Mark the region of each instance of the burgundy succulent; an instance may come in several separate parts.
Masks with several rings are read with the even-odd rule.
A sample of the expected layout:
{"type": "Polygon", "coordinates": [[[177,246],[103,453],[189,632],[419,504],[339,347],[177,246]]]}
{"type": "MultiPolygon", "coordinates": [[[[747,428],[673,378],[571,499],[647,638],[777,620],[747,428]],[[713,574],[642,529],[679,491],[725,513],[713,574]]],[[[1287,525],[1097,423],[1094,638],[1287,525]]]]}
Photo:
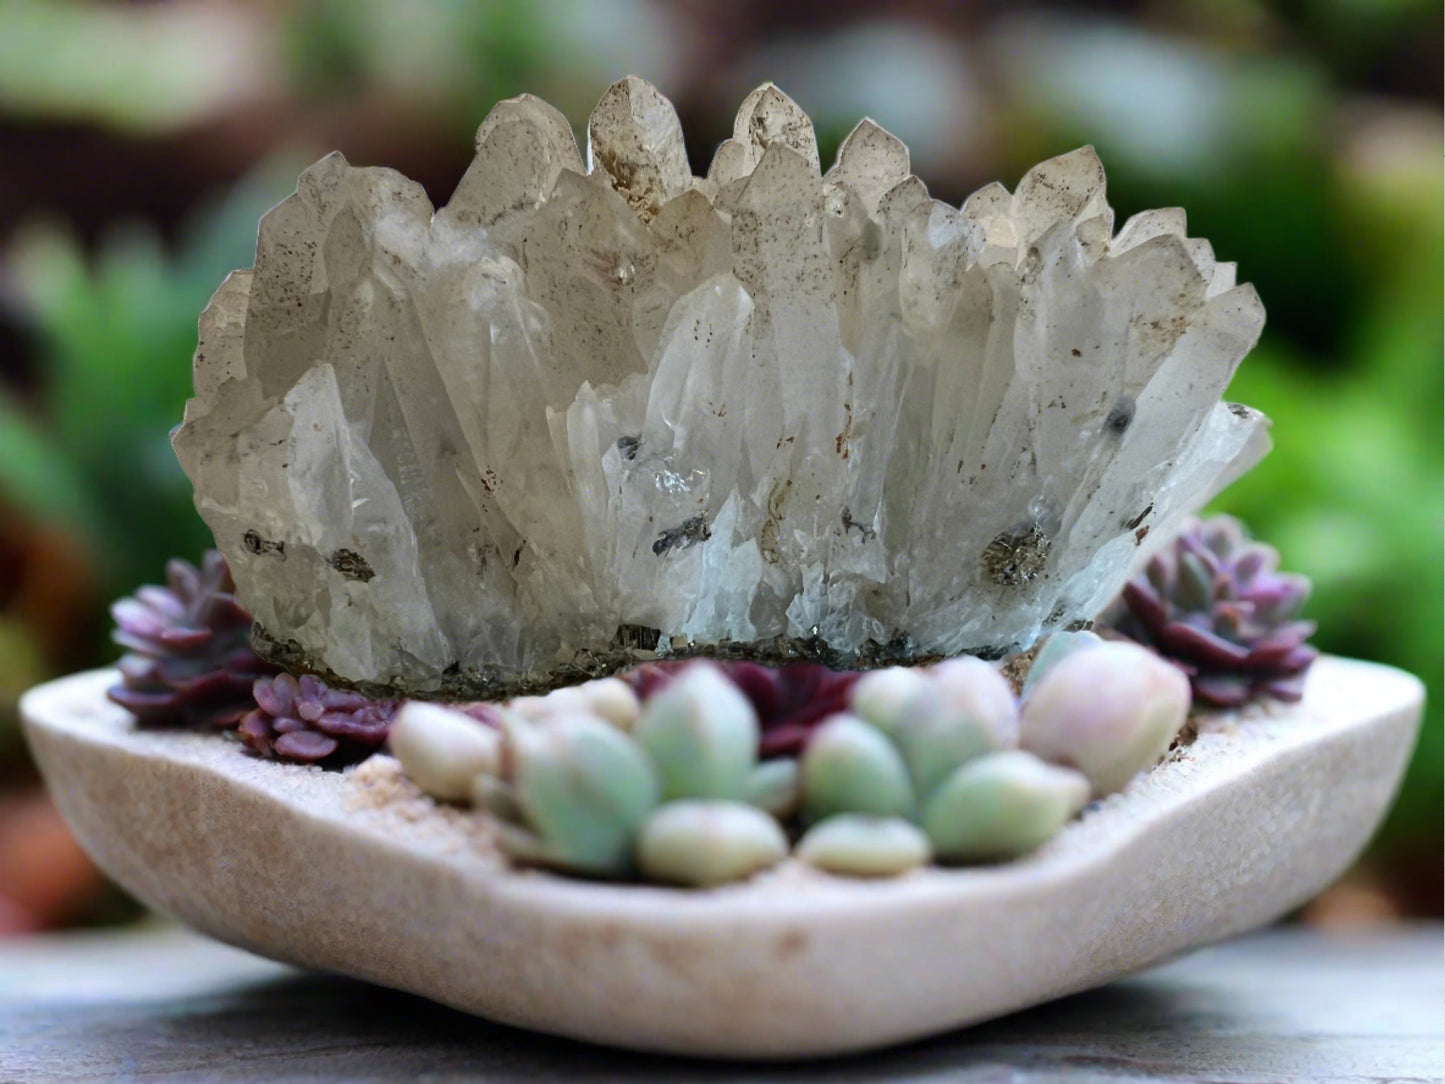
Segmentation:
{"type": "MultiPolygon", "coordinates": [[[[828,716],[847,710],[851,689],[862,674],[852,671],[835,671],[816,663],[794,663],[775,668],[749,662],[721,660],[715,664],[749,699],[758,715],[761,729],[760,755],[765,758],[798,754],[814,729],[828,716]]],[[[643,665],[627,675],[638,695],[644,701],[670,680],[688,662],[662,662],[643,665]]]]}
{"type": "Polygon", "coordinates": [[[111,637],[127,651],[118,664],[122,682],[108,691],[110,699],[135,715],[143,725],[230,728],[253,707],[252,686],[257,678],[277,673],[276,668],[260,659],[250,648],[251,617],[237,601],[227,563],[218,551],[206,551],[199,568],[181,559],[172,560],[166,567],[166,586],[146,586],[111,607],[116,626],[111,637]]]}
{"type": "Polygon", "coordinates": [[[1143,575],[1130,581],[1102,621],[1124,635],[1152,648],[1189,674],[1195,700],[1215,706],[1237,706],[1259,696],[1297,702],[1302,694],[1305,672],[1318,654],[1307,642],[1317,626],[1297,618],[1311,590],[1307,577],[1278,572],[1279,554],[1273,547],[1250,540],[1238,520],[1219,515],[1206,521],[1191,520],[1170,547],[1150,560],[1143,575]]]}
{"type": "Polygon", "coordinates": [[[240,722],[239,733],[243,742],[261,756],[306,763],[350,764],[367,758],[383,744],[400,703],[373,699],[351,690],[332,688],[313,675],[294,676],[286,673],[254,681],[253,693],[256,707],[240,722]]]}

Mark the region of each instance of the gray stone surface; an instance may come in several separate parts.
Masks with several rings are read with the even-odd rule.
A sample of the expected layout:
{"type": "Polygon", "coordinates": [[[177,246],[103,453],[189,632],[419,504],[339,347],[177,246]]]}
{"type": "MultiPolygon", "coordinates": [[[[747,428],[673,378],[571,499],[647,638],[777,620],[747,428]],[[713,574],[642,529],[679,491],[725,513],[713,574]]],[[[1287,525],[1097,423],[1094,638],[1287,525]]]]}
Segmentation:
{"type": "Polygon", "coordinates": [[[1410,1082],[1442,1080],[1442,938],[1437,924],[1341,934],[1280,928],[1205,950],[1140,976],[983,1025],[880,1054],[795,1065],[751,1066],[628,1054],[496,1025],[412,997],[344,978],[300,973],[175,929],[45,938],[0,947],[0,1081],[203,1080],[264,1082],[300,1079],[344,1080],[627,1081],[1007,1081],[1410,1082]]]}

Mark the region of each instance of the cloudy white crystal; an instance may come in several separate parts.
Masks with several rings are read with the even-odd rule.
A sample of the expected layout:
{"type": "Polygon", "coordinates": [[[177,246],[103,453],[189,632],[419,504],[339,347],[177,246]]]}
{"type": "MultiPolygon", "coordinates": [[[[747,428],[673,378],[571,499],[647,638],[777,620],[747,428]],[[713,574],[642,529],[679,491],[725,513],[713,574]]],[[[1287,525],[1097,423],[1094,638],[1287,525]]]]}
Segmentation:
{"type": "Polygon", "coordinates": [[[691,176],[676,114],[654,87],[630,77],[608,90],[589,123],[586,168],[563,116],[531,96],[500,102],[478,131],[477,156],[448,204],[435,212],[420,186],[387,169],[351,167],[338,153],[321,160],[261,223],[255,267],[229,276],[202,317],[193,398],[174,444],[268,651],[351,681],[436,693],[521,691],[611,670],[642,656],[725,651],[767,659],[798,655],[858,666],[1012,648],[1093,614],[1115,593],[1138,554],[1266,451],[1265,419],[1220,397],[1264,321],[1257,295],[1186,230],[1182,210],[1144,212],[1115,232],[1098,158],[1086,147],[1033,168],[1012,192],[991,184],[955,208],[929,198],[898,139],[865,119],[824,175],[807,115],[772,85],[750,94],[704,179],[691,176]]]}

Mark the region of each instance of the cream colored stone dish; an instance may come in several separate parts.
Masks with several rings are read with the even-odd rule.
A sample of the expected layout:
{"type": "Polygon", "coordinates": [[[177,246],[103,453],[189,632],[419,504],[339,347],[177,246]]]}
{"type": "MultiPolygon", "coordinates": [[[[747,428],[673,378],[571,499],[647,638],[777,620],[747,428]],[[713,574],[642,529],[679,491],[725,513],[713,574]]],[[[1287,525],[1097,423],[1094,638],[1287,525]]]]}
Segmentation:
{"type": "Polygon", "coordinates": [[[56,801],[86,849],[126,890],[213,937],[282,961],[356,976],[503,1022],[607,1044],[680,1054],[756,1058],[805,1057],[874,1048],[956,1028],[1110,981],[1167,957],[1268,922],[1308,899],[1340,875],[1365,843],[1391,801],[1417,732],[1424,692],[1415,677],[1382,666],[1328,657],[1312,667],[1302,703],[1205,718],[1195,740],[1097,806],[1029,858],[992,868],[926,869],[898,879],[863,883],[820,874],[792,861],[741,885],[705,891],[594,883],[511,869],[492,844],[485,819],[434,804],[402,777],[395,761],[382,755],[343,773],[256,760],[220,736],[136,729],[130,716],[104,698],[114,671],[84,673],[31,690],[21,703],[28,738],[56,801]]]}

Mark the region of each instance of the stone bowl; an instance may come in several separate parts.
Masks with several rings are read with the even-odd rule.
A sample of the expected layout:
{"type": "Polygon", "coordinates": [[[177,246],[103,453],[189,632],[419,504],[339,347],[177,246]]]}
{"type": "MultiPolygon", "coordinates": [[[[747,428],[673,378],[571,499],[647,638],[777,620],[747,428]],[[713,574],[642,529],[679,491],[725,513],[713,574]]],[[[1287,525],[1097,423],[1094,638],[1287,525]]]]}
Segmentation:
{"type": "Polygon", "coordinates": [[[289,963],[348,974],[506,1023],[612,1045],[678,1054],[788,1059],[876,1048],[959,1027],[1108,982],[1166,958],[1269,922],[1315,895],[1350,865],[1389,806],[1417,732],[1424,690],[1409,674],[1372,664],[1327,657],[1314,665],[1302,703],[1204,719],[1197,737],[1024,860],[989,868],[931,869],[893,880],[862,882],[827,877],[792,862],[742,885],[703,892],[587,882],[509,868],[494,849],[484,818],[425,800],[384,755],[344,773],[253,760],[220,736],[141,730],[104,696],[114,671],[83,673],[33,689],[21,703],[28,739],[56,801],[83,845],[107,873],[141,900],[222,941],[289,963]]]}

